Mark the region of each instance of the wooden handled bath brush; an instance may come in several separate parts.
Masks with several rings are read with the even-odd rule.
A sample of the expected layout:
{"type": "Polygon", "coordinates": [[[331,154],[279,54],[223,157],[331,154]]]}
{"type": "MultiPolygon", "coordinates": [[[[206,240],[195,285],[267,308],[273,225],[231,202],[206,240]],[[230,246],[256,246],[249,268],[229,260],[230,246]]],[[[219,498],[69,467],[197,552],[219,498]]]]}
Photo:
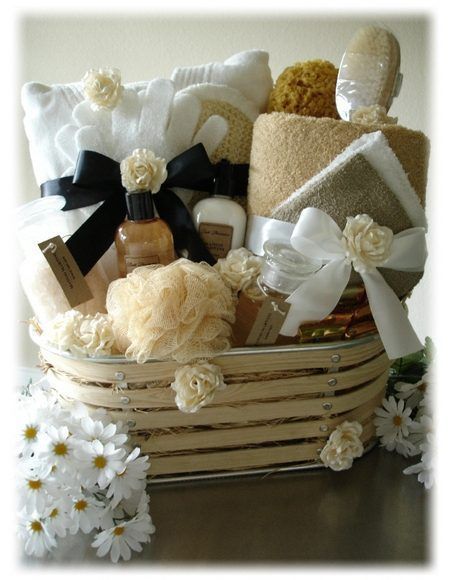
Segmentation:
{"type": "Polygon", "coordinates": [[[399,94],[402,80],[402,76],[400,72],[400,46],[394,35],[385,29],[374,26],[367,26],[359,29],[350,41],[343,56],[339,69],[336,87],[336,104],[340,117],[344,120],[350,121],[353,113],[363,107],[379,106],[384,108],[387,114],[394,98],[399,94]]]}

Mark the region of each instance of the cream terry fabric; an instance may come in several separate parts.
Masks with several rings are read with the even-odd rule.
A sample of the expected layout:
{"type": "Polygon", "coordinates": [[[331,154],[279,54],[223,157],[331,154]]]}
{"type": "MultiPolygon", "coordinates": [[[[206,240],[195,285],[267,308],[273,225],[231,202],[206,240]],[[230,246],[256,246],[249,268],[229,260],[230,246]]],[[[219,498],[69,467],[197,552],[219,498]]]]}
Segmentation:
{"type": "MultiPolygon", "coordinates": [[[[272,86],[271,73],[268,64],[268,55],[265,51],[251,50],[235,55],[223,63],[216,63],[174,70],[173,80],[163,79],[125,83],[122,100],[113,111],[92,111],[89,103],[85,101],[81,82],[48,86],[37,82],[26,83],[22,88],[21,101],[25,113],[24,126],[29,143],[30,154],[37,183],[72,174],[79,149],[92,149],[119,161],[131,153],[134,148],[141,147],[153,149],[157,155],[169,160],[196,142],[195,138],[202,107],[198,97],[191,94],[179,93],[197,83],[212,83],[220,86],[223,92],[232,89],[239,97],[240,102],[244,102],[258,113],[263,110],[272,86]]],[[[210,114],[207,120],[207,126],[199,133],[208,153],[212,153],[227,133],[227,123],[220,115],[210,114]]],[[[219,101],[228,99],[225,94],[219,101]]]]}
{"type": "Polygon", "coordinates": [[[286,221],[296,222],[303,208],[310,206],[318,207],[330,215],[344,229],[346,216],[367,213],[377,221],[389,227],[396,233],[412,226],[427,227],[426,217],[418,196],[411,186],[406,174],[382,132],[378,131],[364,135],[352,143],[325,168],[292,194],[272,211],[272,217],[286,221]]]}
{"type": "Polygon", "coordinates": [[[423,206],[425,198],[429,149],[429,141],[423,133],[394,125],[367,126],[326,118],[313,118],[283,113],[261,114],[254,125],[250,167],[250,174],[248,194],[248,210],[250,214],[270,217],[272,210],[284,201],[294,192],[327,166],[347,147],[356,139],[367,133],[381,130],[398,159],[423,206]]]}
{"type": "Polygon", "coordinates": [[[190,67],[181,67],[175,68],[171,77],[177,91],[192,85],[207,83],[225,85],[238,90],[241,94],[256,105],[259,112],[264,112],[267,107],[268,97],[273,85],[273,81],[268,63],[269,57],[267,52],[255,49],[237,53],[222,63],[216,62],[190,67]]]}
{"type": "MultiPolygon", "coordinates": [[[[265,176],[266,180],[277,178],[271,175],[266,167],[258,172],[254,166],[252,153],[250,169],[250,199],[251,213],[294,223],[298,220],[301,211],[307,207],[315,207],[324,211],[336,221],[340,228],[344,229],[347,217],[367,212],[378,224],[391,228],[394,234],[414,226],[426,227],[426,218],[419,198],[412,186],[399,160],[382,131],[375,131],[363,135],[354,141],[300,187],[294,190],[276,205],[266,192],[265,202],[258,203],[261,198],[253,195],[254,181],[261,183],[265,176]]],[[[414,287],[421,277],[423,273],[405,273],[385,269],[383,272],[386,280],[399,296],[404,296],[414,287]]],[[[304,148],[303,142],[298,141],[295,151],[301,151],[304,164],[301,169],[317,161],[312,158],[313,152],[304,148]]],[[[293,177],[281,169],[281,173],[287,181],[293,177]]],[[[253,151],[257,146],[258,138],[255,133],[253,151]]],[[[351,282],[359,281],[358,275],[353,274],[351,282]]],[[[294,144],[290,142],[290,147],[295,148],[294,144]]]]}
{"type": "MultiPolygon", "coordinates": [[[[310,186],[307,184],[300,189],[301,193],[272,213],[272,217],[285,221],[297,221],[302,210],[308,207],[313,207],[323,210],[335,220],[342,230],[345,226],[347,216],[355,216],[362,213],[367,213],[380,225],[389,227],[395,234],[419,224],[412,221],[396,196],[376,171],[362,154],[357,153],[336,169],[327,171],[319,180],[314,180],[310,186]]],[[[383,275],[390,286],[394,289],[398,296],[404,296],[415,286],[422,276],[422,273],[407,273],[385,269],[381,269],[383,275]]],[[[351,282],[356,283],[360,281],[359,275],[353,273],[351,282]]],[[[424,225],[426,220],[422,219],[420,225],[424,225]]]]}

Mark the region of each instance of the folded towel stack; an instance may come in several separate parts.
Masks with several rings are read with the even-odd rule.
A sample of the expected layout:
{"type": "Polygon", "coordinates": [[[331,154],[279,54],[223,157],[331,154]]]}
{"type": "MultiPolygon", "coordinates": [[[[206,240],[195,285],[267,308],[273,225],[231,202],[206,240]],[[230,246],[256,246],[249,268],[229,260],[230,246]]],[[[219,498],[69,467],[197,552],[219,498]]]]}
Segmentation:
{"type": "Polygon", "coordinates": [[[423,133],[395,125],[363,125],[326,118],[314,118],[282,113],[261,114],[254,125],[253,138],[250,166],[250,176],[248,194],[248,210],[250,214],[270,217],[273,210],[299,188],[328,165],[338,155],[356,139],[367,133],[381,130],[398,159],[408,177],[410,183],[424,206],[429,152],[429,141],[423,133]]]}
{"type": "MultiPolygon", "coordinates": [[[[248,202],[249,214],[295,223],[305,207],[315,207],[324,211],[343,229],[348,216],[366,213],[381,225],[386,226],[396,233],[415,226],[426,227],[424,208],[428,147],[427,139],[423,134],[393,125],[383,125],[382,129],[327,119],[315,119],[277,113],[260,116],[255,124],[251,157],[248,202]],[[411,183],[418,184],[416,192],[411,183]]],[[[385,270],[384,277],[399,297],[405,296],[420,280],[423,274],[385,270]]],[[[354,283],[361,281],[355,273],[350,280],[354,283]]]]}

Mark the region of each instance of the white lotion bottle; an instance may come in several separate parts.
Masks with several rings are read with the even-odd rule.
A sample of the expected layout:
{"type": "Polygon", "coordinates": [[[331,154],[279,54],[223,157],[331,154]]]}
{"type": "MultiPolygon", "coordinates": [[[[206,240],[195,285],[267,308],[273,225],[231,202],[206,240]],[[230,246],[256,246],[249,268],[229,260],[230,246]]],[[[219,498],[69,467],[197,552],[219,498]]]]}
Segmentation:
{"type": "Polygon", "coordinates": [[[236,202],[231,199],[235,193],[234,189],[233,166],[226,160],[220,162],[220,167],[215,181],[213,195],[198,202],[192,210],[192,215],[195,226],[201,238],[209,251],[216,259],[225,258],[229,250],[239,248],[244,245],[247,217],[245,210],[236,202]]]}

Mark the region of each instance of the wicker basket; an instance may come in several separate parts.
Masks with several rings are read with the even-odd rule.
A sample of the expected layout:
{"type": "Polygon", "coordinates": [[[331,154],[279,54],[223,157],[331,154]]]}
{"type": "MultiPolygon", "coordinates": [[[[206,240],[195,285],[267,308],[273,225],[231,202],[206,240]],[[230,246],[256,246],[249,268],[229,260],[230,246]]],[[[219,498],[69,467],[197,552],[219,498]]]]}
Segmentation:
{"type": "Polygon", "coordinates": [[[92,406],[107,408],[114,419],[128,422],[132,442],[151,456],[150,476],[161,478],[185,478],[255,470],[269,471],[319,465],[319,454],[333,428],[345,420],[357,420],[363,425],[362,441],[367,449],[375,438],[373,414],[384,394],[390,364],[378,335],[373,335],[351,341],[302,345],[234,349],[210,361],[221,367],[228,388],[217,393],[211,404],[194,413],[183,413],[176,407],[173,390],[169,387],[178,363],[154,361],[141,365],[118,357],[83,359],[52,350],[36,335],[32,338],[40,345],[48,379],[64,401],[77,400],[92,406]]]}

